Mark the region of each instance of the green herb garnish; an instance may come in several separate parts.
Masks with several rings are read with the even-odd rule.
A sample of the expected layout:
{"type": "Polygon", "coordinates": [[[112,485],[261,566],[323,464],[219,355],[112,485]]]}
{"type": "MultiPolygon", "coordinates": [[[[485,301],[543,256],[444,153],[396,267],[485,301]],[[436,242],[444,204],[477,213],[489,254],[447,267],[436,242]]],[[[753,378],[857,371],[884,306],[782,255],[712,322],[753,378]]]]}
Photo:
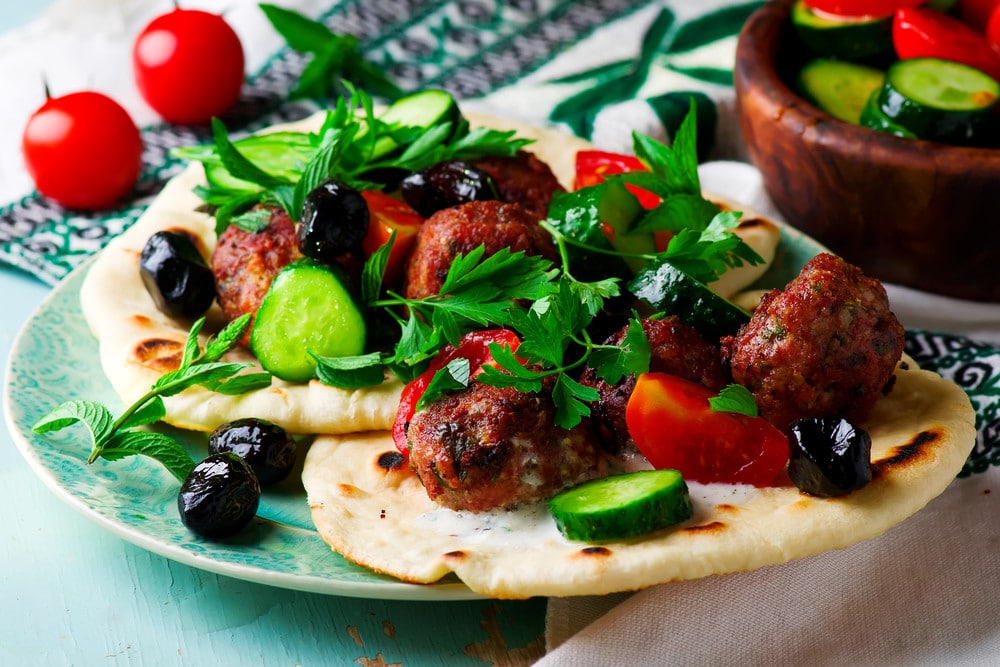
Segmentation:
{"type": "Polygon", "coordinates": [[[322,98],[346,94],[346,88],[342,82],[347,81],[391,100],[399,97],[403,92],[383,72],[382,68],[365,60],[360,53],[357,36],[334,33],[322,23],[308,18],[294,11],[270,4],[260,4],[259,6],[271,24],[293,50],[312,55],[311,60],[304,69],[295,88],[290,95],[290,99],[307,98],[322,98]]]}
{"type": "Polygon", "coordinates": [[[710,408],[716,412],[736,413],[752,417],[758,416],[758,408],[753,395],[747,387],[737,384],[731,384],[721,390],[718,395],[709,399],[710,408]]]}
{"type": "Polygon", "coordinates": [[[271,374],[259,372],[240,374],[254,364],[219,362],[220,358],[237,343],[250,323],[250,315],[245,315],[232,322],[215,337],[209,339],[203,352],[197,339],[204,322],[204,318],[197,320],[190,329],[179,368],[162,375],[147,392],[116,418],[107,407],[95,401],[81,400],[68,401],[58,406],[33,425],[33,430],[40,434],[61,430],[75,423],[83,423],[91,433],[92,447],[87,463],[92,463],[99,458],[112,461],[135,455],[145,455],[157,460],[180,481],[184,480],[196,463],[177,440],[163,433],[138,429],[162,419],[166,414],[163,398],[175,395],[193,386],[201,386],[224,394],[238,394],[269,386],[271,382],[271,374]]]}

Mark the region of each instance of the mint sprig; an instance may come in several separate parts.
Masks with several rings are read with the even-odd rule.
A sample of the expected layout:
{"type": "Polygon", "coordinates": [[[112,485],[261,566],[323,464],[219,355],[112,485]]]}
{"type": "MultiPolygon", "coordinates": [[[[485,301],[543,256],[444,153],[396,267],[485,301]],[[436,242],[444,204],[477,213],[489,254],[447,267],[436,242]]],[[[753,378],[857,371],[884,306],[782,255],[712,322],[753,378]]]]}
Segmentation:
{"type": "Polygon", "coordinates": [[[230,394],[240,393],[270,386],[271,374],[261,372],[241,373],[254,365],[249,363],[219,362],[220,358],[237,343],[250,324],[250,315],[244,315],[231,323],[207,342],[204,350],[199,346],[198,337],[205,318],[198,319],[189,331],[179,367],[160,376],[147,392],[116,418],[107,407],[95,401],[73,400],[62,403],[36,422],[32,427],[35,432],[41,434],[62,430],[76,423],[82,423],[91,434],[91,451],[87,463],[92,463],[99,458],[112,461],[135,455],[145,455],[157,460],[179,481],[183,481],[196,463],[178,441],[163,433],[139,429],[161,420],[167,413],[162,397],[173,396],[191,387],[202,386],[214,391],[230,394]]]}
{"type": "Polygon", "coordinates": [[[709,404],[711,409],[716,412],[724,412],[740,414],[752,417],[758,416],[758,407],[752,393],[745,386],[737,384],[730,384],[722,389],[717,396],[709,398],[709,404]]]}

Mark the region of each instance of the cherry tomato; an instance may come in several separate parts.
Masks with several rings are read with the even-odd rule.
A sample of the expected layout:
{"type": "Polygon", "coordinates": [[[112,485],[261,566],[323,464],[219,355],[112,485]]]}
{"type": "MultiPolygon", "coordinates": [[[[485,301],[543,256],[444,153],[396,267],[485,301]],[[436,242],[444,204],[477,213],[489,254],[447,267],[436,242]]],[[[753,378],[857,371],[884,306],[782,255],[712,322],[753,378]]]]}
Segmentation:
{"type": "Polygon", "coordinates": [[[381,191],[374,190],[361,192],[368,205],[369,215],[369,224],[367,233],[362,242],[362,248],[366,256],[370,256],[388,241],[393,231],[396,231],[396,237],[388,259],[384,276],[384,282],[390,285],[397,285],[402,277],[405,263],[416,240],[416,236],[424,219],[406,203],[381,191]]]}
{"type": "Polygon", "coordinates": [[[992,14],[986,26],[986,33],[987,41],[990,46],[995,52],[1000,53],[1000,4],[992,14]]]}
{"type": "Polygon", "coordinates": [[[416,410],[416,406],[437,371],[454,359],[461,357],[468,359],[470,364],[470,377],[480,372],[483,365],[492,361],[492,355],[489,348],[491,343],[510,347],[513,352],[520,345],[520,339],[514,332],[504,329],[490,329],[467,333],[462,338],[457,348],[448,345],[433,358],[427,371],[405,385],[402,391],[396,417],[391,430],[394,443],[399,451],[408,455],[409,451],[406,434],[406,429],[416,410]]]}
{"type": "MultiPolygon", "coordinates": [[[[649,169],[639,159],[633,156],[598,150],[584,150],[576,153],[574,189],[579,189],[601,183],[606,176],[633,171],[644,171],[649,169]]],[[[660,198],[654,194],[631,185],[627,185],[628,189],[636,195],[641,205],[647,209],[655,208],[660,202],[660,198]]]]}
{"type": "Polygon", "coordinates": [[[995,79],[1000,80],[1000,57],[989,45],[985,37],[960,21],[933,10],[907,8],[898,10],[894,16],[892,32],[894,48],[900,58],[933,57],[965,64],[983,71],[995,79]]]}
{"type": "Polygon", "coordinates": [[[626,421],[629,433],[643,455],[657,469],[673,468],[680,471],[686,480],[704,483],[739,483],[765,486],[773,484],[789,460],[788,439],[775,427],[762,418],[712,410],[708,401],[715,393],[698,384],[669,374],[651,372],[639,375],[626,408],[626,421]]]}
{"type": "Polygon", "coordinates": [[[1000,0],[960,0],[957,6],[957,14],[961,21],[972,27],[976,32],[985,33],[990,19],[993,14],[995,9],[1000,6],[1000,0]]]}
{"type": "Polygon", "coordinates": [[[141,171],[143,145],[140,132],[126,110],[114,100],[103,94],[92,91],[82,91],[48,99],[29,119],[22,136],[22,149],[27,169],[39,192],[67,208],[85,210],[99,210],[110,206],[126,195],[134,185],[141,171]]]}
{"type": "Polygon", "coordinates": [[[928,0],[805,0],[805,4],[811,9],[828,14],[847,17],[888,17],[901,7],[914,7],[924,4],[928,0]]]}
{"type": "Polygon", "coordinates": [[[238,36],[221,16],[203,11],[176,8],[150,22],[137,37],[132,50],[134,74],[139,91],[148,104],[167,122],[182,124],[199,124],[222,115],[232,107],[238,99],[245,76],[243,50],[238,36]]]}

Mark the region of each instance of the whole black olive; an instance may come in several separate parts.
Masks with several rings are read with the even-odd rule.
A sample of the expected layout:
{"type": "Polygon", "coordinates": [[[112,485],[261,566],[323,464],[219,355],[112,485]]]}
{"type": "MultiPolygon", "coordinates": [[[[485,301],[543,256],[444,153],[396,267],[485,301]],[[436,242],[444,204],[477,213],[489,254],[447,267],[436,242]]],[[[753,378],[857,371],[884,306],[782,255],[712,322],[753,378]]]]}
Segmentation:
{"type": "Polygon", "coordinates": [[[428,217],[437,211],[471,201],[500,200],[501,196],[497,184],[489,174],[474,168],[459,160],[447,160],[405,177],[400,186],[402,196],[406,202],[424,217],[428,217]]]}
{"type": "Polygon", "coordinates": [[[260,484],[264,486],[281,481],[290,473],[296,462],[297,448],[295,440],[280,426],[266,420],[254,418],[243,418],[221,425],[210,434],[208,448],[209,453],[232,452],[247,461],[253,469],[260,484]]]}
{"type": "Polygon", "coordinates": [[[158,309],[173,317],[196,317],[202,315],[211,306],[216,294],[214,277],[211,269],[199,252],[190,236],[182,232],[160,231],[153,234],[146,243],[140,255],[139,267],[142,281],[158,309]]]}
{"type": "Polygon", "coordinates": [[[811,495],[825,497],[844,495],[869,483],[872,477],[871,460],[871,437],[866,431],[845,419],[837,418],[808,418],[794,421],[790,427],[790,458],[788,472],[792,481],[800,490],[811,495]]]}
{"type": "Polygon", "coordinates": [[[261,494],[260,485],[250,465],[236,454],[225,452],[209,456],[195,466],[183,483],[178,498],[178,508],[182,522],[192,531],[206,538],[222,538],[234,535],[247,526],[256,514],[261,494]]]}
{"type": "Polygon", "coordinates": [[[336,263],[338,257],[360,248],[369,226],[369,213],[366,201],[358,191],[348,186],[332,181],[327,181],[310,191],[304,201],[301,223],[298,228],[298,246],[303,255],[330,264],[336,263]]]}

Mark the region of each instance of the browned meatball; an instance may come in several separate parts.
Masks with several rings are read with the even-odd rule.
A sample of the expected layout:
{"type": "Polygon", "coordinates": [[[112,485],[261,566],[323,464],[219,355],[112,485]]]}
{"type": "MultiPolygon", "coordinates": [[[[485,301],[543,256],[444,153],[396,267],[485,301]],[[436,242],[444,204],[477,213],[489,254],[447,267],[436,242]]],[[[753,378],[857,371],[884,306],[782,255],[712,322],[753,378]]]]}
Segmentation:
{"type": "Polygon", "coordinates": [[[524,393],[512,388],[495,388],[474,380],[467,390],[441,397],[413,416],[407,431],[411,466],[422,482],[430,498],[449,508],[479,511],[503,508],[545,500],[561,489],[590,477],[597,466],[599,448],[586,420],[569,431],[554,425],[555,407],[549,393],[524,393]]]}
{"type": "Polygon", "coordinates": [[[553,193],[565,190],[553,173],[550,167],[533,154],[526,151],[519,151],[515,156],[506,156],[486,157],[471,161],[471,165],[485,172],[493,178],[499,188],[501,197],[505,201],[518,203],[539,219],[546,218],[553,193]]]}
{"type": "Polygon", "coordinates": [[[475,201],[439,211],[426,220],[420,227],[414,247],[407,263],[405,294],[408,298],[420,298],[438,294],[453,261],[459,255],[465,255],[481,244],[485,245],[486,256],[491,255],[506,247],[513,252],[522,251],[532,255],[540,255],[552,260],[556,260],[556,252],[551,237],[526,210],[517,204],[494,201],[475,201]]]}
{"type": "Polygon", "coordinates": [[[890,309],[885,289],[880,282],[864,275],[860,269],[831,254],[821,254],[811,260],[783,291],[773,290],[762,299],[751,320],[737,335],[722,340],[724,354],[729,360],[734,381],[744,385],[755,395],[761,415],[781,429],[796,419],[806,417],[840,416],[859,421],[865,418],[880,395],[888,386],[903,349],[904,329],[890,309]]]}
{"type": "MultiPolygon", "coordinates": [[[[248,232],[234,225],[227,227],[220,237],[211,259],[219,304],[228,320],[232,320],[246,313],[256,313],[274,277],[291,261],[301,256],[298,250],[295,225],[283,209],[274,208],[268,226],[258,232],[248,232]]],[[[249,340],[249,327],[242,342],[246,344],[249,340]]]]}
{"type": "MultiPolygon", "coordinates": [[[[676,315],[660,319],[642,319],[642,326],[650,345],[650,371],[666,373],[690,380],[715,391],[720,390],[730,382],[728,371],[723,363],[719,348],[707,340],[695,329],[685,324],[676,315]]],[[[635,375],[629,375],[613,386],[596,376],[593,368],[586,368],[580,379],[582,384],[596,388],[600,395],[599,401],[591,406],[595,431],[606,449],[614,453],[626,451],[631,445],[625,418],[626,407],[635,385],[635,375]]],[[[605,340],[605,344],[618,346],[623,341],[628,329],[628,325],[605,340]]]]}

